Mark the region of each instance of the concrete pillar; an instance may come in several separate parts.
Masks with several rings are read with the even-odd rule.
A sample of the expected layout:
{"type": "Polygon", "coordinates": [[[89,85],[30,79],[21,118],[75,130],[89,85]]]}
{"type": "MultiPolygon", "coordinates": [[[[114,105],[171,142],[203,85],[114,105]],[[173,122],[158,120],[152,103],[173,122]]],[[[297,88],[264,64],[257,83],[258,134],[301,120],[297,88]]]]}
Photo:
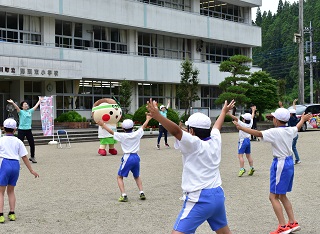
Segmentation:
{"type": "Polygon", "coordinates": [[[46,17],[46,16],[41,18],[41,36],[43,45],[48,46],[55,47],[55,19],[50,17],[46,17]]]}
{"type": "Polygon", "coordinates": [[[137,54],[138,49],[137,36],[137,31],[135,30],[129,29],[131,30],[127,30],[127,38],[128,50],[129,54],[137,54]]]}
{"type": "MultiPolygon", "coordinates": [[[[199,47],[201,39],[192,39],[191,42],[191,58],[194,62],[195,61],[199,62],[201,59],[201,52],[200,52],[198,47],[199,47]]],[[[202,49],[203,51],[203,48],[202,49]]]]}
{"type": "Polygon", "coordinates": [[[191,0],[191,12],[198,13],[200,13],[200,0],[191,0]]]}

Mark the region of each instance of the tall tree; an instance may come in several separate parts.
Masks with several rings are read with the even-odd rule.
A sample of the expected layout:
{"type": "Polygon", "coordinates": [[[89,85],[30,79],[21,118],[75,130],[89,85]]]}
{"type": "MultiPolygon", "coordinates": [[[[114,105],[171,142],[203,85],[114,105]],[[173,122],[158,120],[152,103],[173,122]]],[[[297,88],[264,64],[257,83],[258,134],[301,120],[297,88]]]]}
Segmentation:
{"type": "Polygon", "coordinates": [[[124,80],[120,82],[120,103],[123,109],[125,114],[128,114],[130,107],[132,99],[131,99],[133,88],[133,83],[125,79],[124,80]]]}
{"type": "Polygon", "coordinates": [[[250,74],[250,67],[247,65],[253,60],[248,57],[241,55],[234,55],[227,60],[222,62],[219,67],[220,72],[227,72],[231,73],[231,76],[226,77],[224,81],[222,81],[219,85],[223,92],[219,96],[217,100],[216,99],[216,104],[222,104],[226,100],[230,100],[234,99],[238,105],[246,104],[250,102],[250,98],[248,98],[245,94],[249,87],[248,81],[248,77],[250,74]]]}
{"type": "MultiPolygon", "coordinates": [[[[252,73],[248,80],[248,82],[250,85],[246,93],[246,96],[250,98],[251,102],[251,103],[255,105],[259,111],[260,114],[265,112],[266,109],[271,109],[276,108],[279,100],[278,97],[278,91],[277,80],[271,78],[269,74],[263,71],[259,71],[257,72],[252,73]]],[[[261,118],[261,115],[259,115],[259,118],[261,118]]]]}
{"type": "Polygon", "coordinates": [[[199,71],[197,68],[193,68],[193,64],[190,60],[186,59],[181,64],[181,73],[180,71],[181,78],[180,83],[177,88],[177,96],[182,104],[185,108],[185,117],[190,116],[190,109],[192,106],[192,102],[193,102],[200,99],[200,98],[197,93],[199,84],[198,75],[199,75],[199,71]]]}

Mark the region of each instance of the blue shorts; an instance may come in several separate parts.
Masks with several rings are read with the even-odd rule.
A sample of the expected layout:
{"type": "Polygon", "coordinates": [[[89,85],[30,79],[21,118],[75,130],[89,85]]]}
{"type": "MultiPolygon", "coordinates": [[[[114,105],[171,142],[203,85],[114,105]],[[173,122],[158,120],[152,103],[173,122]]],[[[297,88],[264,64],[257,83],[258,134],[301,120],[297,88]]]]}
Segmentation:
{"type": "Polygon", "coordinates": [[[8,186],[6,185],[16,186],[17,181],[18,181],[20,170],[20,164],[18,160],[8,159],[4,158],[0,158],[0,186],[8,186]]]}
{"type": "Polygon", "coordinates": [[[203,189],[199,195],[199,200],[196,202],[192,202],[188,201],[188,195],[187,195],[181,211],[175,222],[173,230],[181,232],[187,234],[195,233],[196,229],[205,221],[207,221],[213,231],[219,230],[227,225],[227,221],[225,207],[224,203],[225,201],[224,190],[220,187],[209,189],[203,189]]]}
{"type": "Polygon", "coordinates": [[[134,178],[135,178],[139,177],[140,173],[140,159],[139,155],[135,153],[131,153],[128,157],[123,156],[121,160],[121,164],[118,173],[119,176],[128,177],[129,172],[131,171],[133,174],[134,178]]]}
{"type": "Polygon", "coordinates": [[[243,138],[242,144],[239,140],[238,145],[238,154],[250,154],[251,152],[251,145],[250,140],[249,138],[245,138],[244,140],[243,138]]]}
{"type": "Polygon", "coordinates": [[[291,192],[293,183],[294,173],[294,165],[292,156],[289,156],[285,158],[277,158],[275,157],[272,163],[270,170],[270,193],[277,194],[286,194],[287,192],[291,192]]]}

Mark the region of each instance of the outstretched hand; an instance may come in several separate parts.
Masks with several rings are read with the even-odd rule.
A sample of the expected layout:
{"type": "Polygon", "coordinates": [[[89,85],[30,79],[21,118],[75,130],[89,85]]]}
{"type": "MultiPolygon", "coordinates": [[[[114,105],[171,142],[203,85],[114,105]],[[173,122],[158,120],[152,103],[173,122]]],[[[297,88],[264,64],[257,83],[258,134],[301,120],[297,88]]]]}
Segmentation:
{"type": "Polygon", "coordinates": [[[14,103],[12,99],[8,99],[10,100],[7,100],[7,102],[12,103],[14,103]]]}
{"type": "Polygon", "coordinates": [[[232,122],[236,127],[238,130],[242,130],[240,129],[241,127],[237,121],[232,121],[232,122]]]}
{"type": "Polygon", "coordinates": [[[227,101],[228,100],[226,100],[222,109],[223,112],[227,114],[228,112],[234,108],[236,102],[233,100],[228,104],[227,101]]]}
{"type": "Polygon", "coordinates": [[[313,116],[313,115],[309,113],[307,114],[303,113],[301,117],[302,120],[304,120],[304,122],[309,121],[313,116]]]}

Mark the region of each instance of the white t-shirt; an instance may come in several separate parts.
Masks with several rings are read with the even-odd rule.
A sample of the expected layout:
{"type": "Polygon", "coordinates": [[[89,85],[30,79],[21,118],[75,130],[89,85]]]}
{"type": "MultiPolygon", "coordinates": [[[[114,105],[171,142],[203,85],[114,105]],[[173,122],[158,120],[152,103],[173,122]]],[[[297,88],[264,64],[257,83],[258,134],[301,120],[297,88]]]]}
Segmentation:
{"type": "MultiPolygon", "coordinates": [[[[253,123],[253,119],[251,119],[249,124],[248,124],[244,122],[239,119],[238,120],[238,124],[243,127],[250,128],[252,127],[253,123]]],[[[241,130],[239,130],[239,139],[242,140],[246,138],[249,138],[251,135],[250,134],[245,132],[241,130]]]]}
{"type": "Polygon", "coordinates": [[[142,137],[144,133],[143,129],[140,127],[138,130],[130,133],[122,133],[114,132],[114,139],[120,142],[121,142],[121,146],[124,153],[125,154],[134,153],[138,153],[138,152],[140,148],[140,140],[142,137]]]}
{"type": "Polygon", "coordinates": [[[21,140],[14,136],[4,136],[0,138],[0,157],[3,158],[9,159],[20,160],[20,158],[28,154],[27,150],[25,146],[21,140]]]}
{"type": "Polygon", "coordinates": [[[219,165],[221,160],[221,137],[220,133],[218,129],[212,129],[211,134],[211,139],[205,141],[184,131],[182,137],[180,141],[176,140],[174,145],[176,149],[180,149],[182,156],[183,163],[182,184],[181,186],[183,191],[189,193],[206,188],[214,188],[220,186],[222,182],[219,169],[219,165]]]}
{"type": "MultiPolygon", "coordinates": [[[[100,126],[98,128],[98,138],[102,138],[113,137],[113,135],[111,134],[106,130],[100,126]]],[[[107,126],[115,132],[117,131],[117,127],[114,125],[106,124],[107,126]]]]}
{"type": "Polygon", "coordinates": [[[298,131],[297,127],[280,127],[276,128],[272,128],[264,131],[262,131],[263,139],[264,142],[270,142],[272,146],[273,156],[281,158],[284,158],[293,155],[292,146],[292,144],[293,138],[297,136],[298,131]]]}

